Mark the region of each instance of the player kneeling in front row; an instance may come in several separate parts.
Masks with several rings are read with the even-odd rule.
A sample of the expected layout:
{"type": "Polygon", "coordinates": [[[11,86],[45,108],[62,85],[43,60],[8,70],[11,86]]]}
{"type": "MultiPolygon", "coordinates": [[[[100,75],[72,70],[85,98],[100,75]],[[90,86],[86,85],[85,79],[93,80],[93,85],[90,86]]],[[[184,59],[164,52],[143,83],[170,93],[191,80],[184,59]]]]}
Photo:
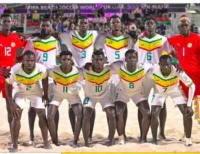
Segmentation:
{"type": "Polygon", "coordinates": [[[194,95],[195,87],[195,86],[192,81],[184,72],[180,73],[178,73],[174,67],[172,65],[171,60],[172,60],[170,56],[168,55],[163,55],[162,57],[161,55],[159,62],[159,66],[156,66],[151,69],[147,72],[147,76],[154,79],[155,85],[155,89],[152,101],[151,126],[152,133],[153,137],[152,143],[157,145],[157,137],[158,119],[160,111],[167,97],[170,96],[172,99],[175,105],[177,105],[183,116],[184,127],[184,131],[186,135],[186,146],[192,146],[191,136],[192,124],[192,119],[193,111],[191,105],[192,107],[192,100],[194,95]],[[187,101],[184,95],[183,95],[179,86],[179,80],[181,80],[185,85],[189,87],[189,96],[187,101]]]}
{"type": "Polygon", "coordinates": [[[142,123],[142,136],[140,142],[143,143],[147,142],[146,138],[150,124],[150,112],[149,105],[147,99],[144,94],[143,89],[142,82],[145,75],[145,74],[152,65],[148,64],[141,66],[137,65],[138,59],[138,55],[136,51],[132,49],[129,49],[125,54],[125,63],[121,62],[117,62],[111,65],[115,68],[115,70],[120,78],[120,82],[117,87],[117,92],[115,106],[116,104],[116,113],[117,125],[119,133],[119,144],[124,144],[124,122],[123,117],[126,105],[130,98],[137,105],[143,116],[142,123]]]}
{"type": "Polygon", "coordinates": [[[36,61],[34,53],[32,51],[28,51],[23,55],[23,59],[22,63],[19,63],[13,66],[10,73],[11,73],[10,77],[6,79],[6,91],[11,109],[13,118],[12,123],[11,130],[12,134],[13,146],[13,152],[19,151],[18,150],[18,139],[19,135],[20,127],[21,126],[20,121],[22,113],[25,103],[26,99],[29,99],[31,103],[31,107],[33,107],[38,115],[39,117],[39,125],[41,130],[44,143],[44,148],[46,149],[50,149],[51,147],[49,143],[48,142],[48,133],[47,122],[45,114],[45,105],[42,101],[42,96],[43,92],[41,88],[40,89],[39,81],[43,80],[42,81],[42,82],[44,89],[44,94],[43,98],[47,101],[48,101],[48,95],[46,92],[46,86],[45,79],[47,75],[47,72],[45,66],[34,62],[36,61]],[[17,85],[12,88],[12,86],[11,85],[15,82],[17,85]]]}
{"type": "Polygon", "coordinates": [[[85,98],[83,104],[84,109],[83,110],[83,124],[82,126],[83,134],[85,142],[85,146],[89,146],[88,139],[90,131],[90,122],[91,116],[95,108],[96,102],[100,102],[104,111],[105,111],[108,118],[109,132],[109,141],[108,145],[112,145],[114,137],[116,126],[115,112],[114,99],[115,96],[111,96],[109,80],[113,72],[112,71],[109,66],[104,66],[106,59],[102,50],[101,49],[94,52],[92,58],[92,66],[88,69],[90,70],[83,70],[83,74],[86,82],[83,88],[85,92],[85,98]]]}
{"type": "Polygon", "coordinates": [[[66,99],[69,103],[71,106],[74,113],[75,113],[76,119],[74,136],[73,147],[77,147],[77,144],[81,128],[82,120],[82,105],[81,100],[78,93],[80,88],[77,84],[80,79],[80,77],[78,69],[74,66],[71,65],[73,64],[72,57],[72,53],[69,51],[62,51],[60,54],[60,60],[61,66],[56,66],[53,68],[48,70],[49,77],[53,78],[56,83],[56,88],[54,92],[52,100],[48,109],[48,124],[53,143],[57,145],[58,143],[58,137],[56,131],[55,120],[54,120],[56,112],[57,112],[58,108],[63,100],[66,99]]]}

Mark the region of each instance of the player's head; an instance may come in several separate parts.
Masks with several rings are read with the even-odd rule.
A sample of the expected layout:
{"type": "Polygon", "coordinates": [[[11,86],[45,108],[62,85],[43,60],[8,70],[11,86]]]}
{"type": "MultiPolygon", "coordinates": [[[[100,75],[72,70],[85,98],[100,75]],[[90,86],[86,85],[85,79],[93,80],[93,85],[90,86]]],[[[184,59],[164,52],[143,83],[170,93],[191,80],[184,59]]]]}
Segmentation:
{"type": "Polygon", "coordinates": [[[12,26],[12,18],[10,14],[2,14],[0,18],[1,26],[2,24],[2,31],[10,31],[10,30],[12,26]]]}
{"type": "Polygon", "coordinates": [[[72,54],[71,52],[67,50],[63,50],[60,54],[60,60],[61,66],[67,67],[71,67],[73,65],[72,54]]]}
{"type": "Polygon", "coordinates": [[[189,18],[185,16],[183,16],[179,19],[178,26],[178,27],[180,34],[185,35],[183,36],[188,36],[190,32],[190,29],[191,23],[189,18]]]}
{"type": "Polygon", "coordinates": [[[89,20],[87,16],[85,15],[80,15],[79,19],[78,20],[78,24],[80,32],[81,31],[87,31],[89,28],[89,20]]]}
{"type": "Polygon", "coordinates": [[[130,49],[126,51],[125,56],[125,60],[127,63],[128,64],[132,65],[136,65],[138,61],[138,54],[134,49],[130,49]]]}
{"type": "Polygon", "coordinates": [[[34,52],[33,52],[29,50],[28,50],[24,53],[22,61],[23,65],[26,70],[33,70],[35,68],[36,58],[34,52]]]}
{"type": "Polygon", "coordinates": [[[50,35],[52,28],[51,21],[49,19],[45,19],[45,17],[41,22],[40,24],[41,32],[42,35],[50,35]]]}
{"type": "Polygon", "coordinates": [[[144,25],[145,29],[147,32],[147,34],[154,34],[156,30],[156,22],[154,18],[147,18],[146,20],[145,18],[144,25]]]}
{"type": "Polygon", "coordinates": [[[121,18],[119,16],[115,15],[113,15],[112,17],[111,15],[110,22],[110,23],[112,31],[120,31],[121,29],[121,18]]]}
{"type": "Polygon", "coordinates": [[[98,49],[100,50],[97,50],[93,53],[92,58],[92,64],[94,67],[95,68],[99,69],[103,68],[104,65],[106,60],[104,53],[102,49],[98,49]]]}
{"type": "Polygon", "coordinates": [[[159,59],[159,61],[160,69],[163,75],[169,75],[171,71],[172,61],[171,57],[168,55],[162,55],[159,59]]]}

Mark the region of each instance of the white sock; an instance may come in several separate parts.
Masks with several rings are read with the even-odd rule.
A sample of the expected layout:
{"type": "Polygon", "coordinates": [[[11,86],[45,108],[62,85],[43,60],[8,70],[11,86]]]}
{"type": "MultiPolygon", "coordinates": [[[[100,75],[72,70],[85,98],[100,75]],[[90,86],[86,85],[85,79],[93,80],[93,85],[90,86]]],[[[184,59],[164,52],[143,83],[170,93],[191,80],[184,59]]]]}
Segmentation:
{"type": "Polygon", "coordinates": [[[124,145],[125,144],[124,135],[120,135],[122,136],[119,136],[119,144],[124,145]]]}
{"type": "Polygon", "coordinates": [[[186,138],[186,146],[192,146],[192,142],[191,138],[186,138]]]}

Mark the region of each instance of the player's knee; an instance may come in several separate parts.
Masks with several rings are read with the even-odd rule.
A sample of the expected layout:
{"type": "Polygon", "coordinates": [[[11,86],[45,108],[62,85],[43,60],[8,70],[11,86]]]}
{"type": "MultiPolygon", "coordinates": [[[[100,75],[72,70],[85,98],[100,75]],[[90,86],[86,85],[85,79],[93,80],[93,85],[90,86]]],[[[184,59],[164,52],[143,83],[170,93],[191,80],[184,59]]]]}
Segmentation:
{"type": "Polygon", "coordinates": [[[53,123],[54,121],[54,116],[52,114],[48,114],[47,119],[48,123],[53,123]]]}
{"type": "Polygon", "coordinates": [[[111,111],[110,109],[107,113],[110,120],[115,120],[116,116],[115,110],[113,108],[111,111]]]}
{"type": "Polygon", "coordinates": [[[122,110],[117,110],[116,113],[117,118],[123,117],[124,111],[122,110]]]}
{"type": "Polygon", "coordinates": [[[148,110],[147,110],[142,113],[144,118],[145,118],[149,119],[151,115],[150,111],[148,110]]]}
{"type": "Polygon", "coordinates": [[[82,113],[78,113],[77,116],[76,114],[77,120],[81,120],[83,117],[82,113]]]}
{"type": "Polygon", "coordinates": [[[85,120],[89,120],[91,116],[90,113],[85,110],[83,114],[84,121],[85,120]]]}
{"type": "Polygon", "coordinates": [[[155,111],[151,113],[151,119],[153,119],[153,120],[158,118],[158,113],[155,111]]]}

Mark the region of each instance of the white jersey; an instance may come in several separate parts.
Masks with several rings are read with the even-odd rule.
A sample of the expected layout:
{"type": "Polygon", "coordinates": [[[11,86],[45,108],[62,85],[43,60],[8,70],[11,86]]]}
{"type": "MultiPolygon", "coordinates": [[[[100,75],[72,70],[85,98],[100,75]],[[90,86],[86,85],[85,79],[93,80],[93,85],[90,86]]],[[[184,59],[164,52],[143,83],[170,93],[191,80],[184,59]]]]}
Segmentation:
{"type": "Polygon", "coordinates": [[[6,82],[9,84],[17,83],[15,84],[17,85],[13,86],[13,90],[17,93],[37,94],[42,95],[42,90],[40,86],[39,81],[46,78],[47,74],[46,68],[42,64],[36,63],[36,65],[32,73],[31,74],[27,74],[23,69],[22,67],[22,63],[19,63],[15,65],[11,68],[11,73],[10,77],[6,79],[6,82]]]}
{"type": "Polygon", "coordinates": [[[109,91],[110,89],[109,78],[110,80],[111,76],[114,72],[115,71],[108,66],[105,66],[104,70],[102,72],[98,73],[94,72],[91,67],[91,69],[89,71],[84,69],[83,71],[82,69],[83,76],[85,79],[85,84],[83,88],[84,88],[85,94],[87,96],[96,99],[100,99],[105,97],[109,91]]]}
{"type": "Polygon", "coordinates": [[[155,83],[155,90],[154,92],[155,94],[158,93],[166,94],[172,92],[170,91],[175,91],[175,89],[179,89],[179,80],[180,80],[188,87],[192,85],[193,83],[190,77],[186,75],[186,73],[185,72],[179,73],[176,70],[172,65],[171,72],[167,77],[162,75],[161,71],[160,70],[160,66],[157,65],[155,66],[147,72],[147,76],[153,79],[155,83]]]}
{"type": "Polygon", "coordinates": [[[124,63],[120,62],[116,62],[111,65],[119,76],[120,77],[120,81],[117,87],[117,92],[123,91],[124,92],[129,96],[135,95],[135,94],[140,92],[144,90],[143,89],[142,82],[144,78],[146,73],[146,72],[153,66],[149,64],[141,65],[137,65],[137,67],[135,71],[131,73],[127,69],[125,61],[124,63]]]}
{"type": "Polygon", "coordinates": [[[35,53],[36,57],[36,62],[43,64],[47,69],[51,68],[55,66],[56,66],[56,55],[57,57],[60,53],[60,47],[58,41],[52,36],[48,39],[41,39],[37,37],[36,37],[32,39],[28,39],[27,43],[24,49],[24,53],[25,52],[28,50],[33,51],[35,53]]]}
{"type": "Polygon", "coordinates": [[[62,33],[60,37],[61,37],[62,42],[67,46],[68,50],[72,52],[74,60],[75,60],[75,65],[80,68],[84,66],[87,62],[91,62],[92,58],[92,55],[94,51],[94,43],[96,39],[98,34],[97,31],[87,31],[87,35],[83,38],[79,35],[78,31],[68,31],[70,32],[62,33]]]}
{"type": "Polygon", "coordinates": [[[163,52],[167,52],[169,54],[172,50],[170,45],[166,37],[162,36],[158,34],[155,35],[155,36],[149,39],[150,38],[145,37],[138,39],[134,47],[134,48],[138,53],[138,63],[146,63],[157,64],[159,63],[159,59],[163,52]]]}
{"type": "Polygon", "coordinates": [[[55,66],[55,67],[48,70],[48,76],[52,78],[53,78],[56,83],[56,88],[55,86],[54,92],[56,92],[62,94],[77,94],[79,89],[78,88],[78,84],[77,86],[78,81],[80,78],[79,72],[77,68],[74,66],[72,67],[72,71],[68,73],[64,73],[60,68],[60,66],[55,66]]]}
{"type": "Polygon", "coordinates": [[[99,35],[94,45],[96,50],[100,49],[102,48],[106,57],[107,57],[108,61],[110,64],[117,61],[124,61],[125,59],[125,54],[128,49],[132,49],[133,47],[133,41],[129,35],[128,34],[124,34],[118,37],[114,37],[111,32],[107,33],[103,33],[99,35]]]}

